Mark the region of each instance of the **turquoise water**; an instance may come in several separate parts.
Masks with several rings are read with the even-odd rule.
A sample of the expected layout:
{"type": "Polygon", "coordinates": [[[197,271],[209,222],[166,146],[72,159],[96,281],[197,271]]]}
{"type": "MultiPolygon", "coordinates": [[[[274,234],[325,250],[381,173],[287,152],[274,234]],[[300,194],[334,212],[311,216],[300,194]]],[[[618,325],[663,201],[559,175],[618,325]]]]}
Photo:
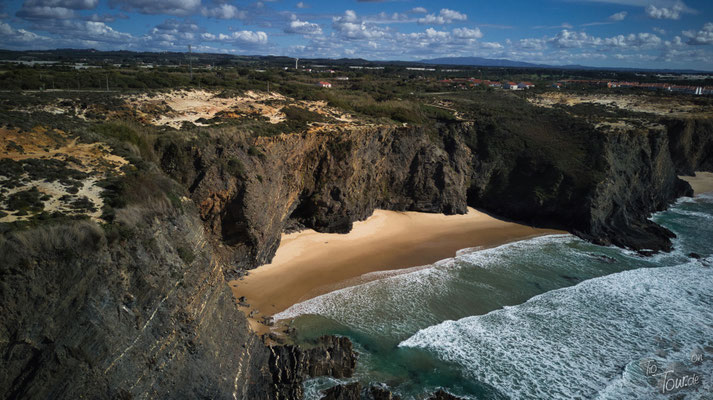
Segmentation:
{"type": "MultiPolygon", "coordinates": [[[[441,387],[458,396],[475,399],[666,399],[682,394],[688,399],[702,399],[713,394],[713,196],[705,195],[681,200],[669,209],[652,218],[676,233],[674,252],[647,257],[613,247],[596,246],[569,235],[551,235],[484,250],[466,249],[454,258],[396,273],[375,273],[376,280],[357,286],[343,289],[300,303],[275,317],[292,319],[302,342],[328,333],[350,336],[360,354],[357,373],[348,381],[383,382],[403,398],[421,399],[441,387]],[[690,385],[674,392],[675,378],[684,376],[690,385]],[[688,257],[692,252],[700,254],[700,259],[688,257]]],[[[306,398],[320,398],[320,391],[341,381],[319,377],[305,383],[306,398]]]]}

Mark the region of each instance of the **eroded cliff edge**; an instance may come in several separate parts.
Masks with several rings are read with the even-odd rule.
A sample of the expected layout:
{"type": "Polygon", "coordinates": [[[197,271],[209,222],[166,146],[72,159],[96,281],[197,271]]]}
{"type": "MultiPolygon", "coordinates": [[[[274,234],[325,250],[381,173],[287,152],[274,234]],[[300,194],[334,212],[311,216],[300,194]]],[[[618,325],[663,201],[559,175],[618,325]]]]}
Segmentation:
{"type": "Polygon", "coordinates": [[[676,177],[680,174],[689,174],[694,170],[710,170],[711,121],[706,120],[668,121],[668,125],[654,125],[645,129],[611,132],[595,128],[589,124],[532,115],[520,117],[533,120],[525,130],[514,130],[506,123],[454,122],[422,127],[373,126],[260,138],[253,141],[197,140],[178,145],[174,141],[161,149],[161,166],[189,189],[210,232],[218,238],[239,268],[248,268],[269,262],[278,245],[281,232],[308,227],[323,232],[348,232],[353,222],[368,217],[375,208],[463,214],[469,205],[500,216],[539,226],[563,228],[595,243],[617,245],[640,251],[670,251],[672,233],[649,220],[650,214],[663,209],[678,197],[691,193],[689,185],[676,177]],[[685,145],[692,140],[706,145],[685,145]]]}
{"type": "Polygon", "coordinates": [[[670,233],[646,218],[691,189],[676,175],[711,169],[712,121],[704,119],[671,120],[621,131],[602,130],[585,121],[535,109],[524,109],[522,114],[489,116],[420,126],[368,125],[255,138],[228,131],[157,138],[154,147],[161,170],[182,184],[178,191],[187,198],[176,201],[147,192],[146,208],[117,210],[117,218],[124,230],[105,230],[91,223],[75,223],[5,235],[0,246],[2,353],[1,396],[9,398],[196,398],[299,398],[301,379],[313,373],[345,374],[340,367],[319,364],[334,355],[348,365],[354,360],[349,345],[330,338],[313,351],[286,346],[269,348],[251,333],[226,284],[224,277],[271,260],[283,231],[307,227],[330,232],[347,232],[354,221],[367,217],[375,208],[451,213],[464,213],[468,204],[501,216],[538,225],[564,228],[597,243],[625,246],[640,250],[670,249],[670,233]]]}

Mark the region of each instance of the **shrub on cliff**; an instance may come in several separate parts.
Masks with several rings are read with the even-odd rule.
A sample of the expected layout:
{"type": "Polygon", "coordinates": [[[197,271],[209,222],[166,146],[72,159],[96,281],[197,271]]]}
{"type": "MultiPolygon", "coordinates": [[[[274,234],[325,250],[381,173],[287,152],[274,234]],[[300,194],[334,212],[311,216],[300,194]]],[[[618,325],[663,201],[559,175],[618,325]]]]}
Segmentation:
{"type": "Polygon", "coordinates": [[[156,158],[153,149],[153,139],[148,127],[145,127],[133,122],[125,121],[113,121],[102,123],[91,127],[92,131],[98,134],[105,140],[124,145],[122,155],[127,155],[126,152],[132,153],[146,161],[152,161],[156,158]]]}
{"type": "Polygon", "coordinates": [[[146,214],[163,214],[182,210],[179,194],[183,191],[174,181],[162,174],[154,172],[130,171],[124,176],[113,177],[97,183],[105,189],[101,195],[104,199],[103,218],[110,222],[122,220],[130,225],[137,225],[146,214]]]}
{"type": "Polygon", "coordinates": [[[21,268],[29,267],[33,260],[45,258],[67,258],[80,257],[88,252],[95,251],[101,245],[102,232],[96,223],[81,221],[37,227],[27,230],[0,233],[0,252],[3,260],[0,264],[0,269],[21,268]]]}

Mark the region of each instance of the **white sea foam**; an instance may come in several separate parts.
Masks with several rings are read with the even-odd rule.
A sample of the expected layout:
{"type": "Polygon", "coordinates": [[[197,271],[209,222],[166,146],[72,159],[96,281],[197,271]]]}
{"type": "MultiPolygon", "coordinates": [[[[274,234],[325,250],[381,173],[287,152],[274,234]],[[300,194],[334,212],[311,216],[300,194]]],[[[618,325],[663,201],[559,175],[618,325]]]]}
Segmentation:
{"type": "Polygon", "coordinates": [[[424,299],[432,296],[436,293],[448,290],[447,283],[449,279],[447,268],[435,267],[418,268],[406,273],[394,275],[386,274],[383,278],[358,285],[337,290],[294,305],[282,312],[274,315],[275,320],[290,319],[303,314],[316,314],[332,317],[343,323],[355,326],[369,326],[373,330],[378,332],[387,325],[393,330],[398,331],[402,328],[398,320],[388,318],[389,315],[412,315],[415,319],[419,312],[419,308],[424,307],[424,299]]]}
{"type": "MultiPolygon", "coordinates": [[[[380,327],[384,324],[398,325],[399,321],[390,317],[401,315],[411,315],[408,325],[412,326],[415,318],[425,313],[429,298],[441,296],[448,291],[450,286],[457,277],[457,271],[462,267],[497,268],[510,268],[512,264],[510,259],[516,254],[520,257],[535,256],[543,246],[561,246],[569,242],[580,240],[571,235],[561,234],[544,236],[506,244],[498,247],[481,250],[459,252],[456,257],[441,260],[431,265],[415,267],[397,271],[372,272],[364,276],[369,282],[337,290],[294,305],[284,311],[274,315],[275,320],[290,319],[305,314],[317,314],[332,317],[354,326],[364,326],[365,320],[380,327]],[[387,316],[381,323],[378,319],[387,316]]],[[[470,282],[472,286],[479,287],[478,282],[470,282]]]]}
{"type": "Polygon", "coordinates": [[[665,398],[656,382],[649,383],[642,373],[640,363],[653,359],[663,368],[671,363],[680,362],[689,370],[702,376],[703,382],[695,391],[683,391],[694,399],[713,392],[713,352],[706,353],[704,362],[696,367],[685,362],[693,349],[713,345],[713,268],[701,266],[713,261],[710,257],[705,260],[688,262],[679,266],[632,270],[589,280],[574,286],[548,292],[532,298],[523,304],[494,311],[485,315],[444,322],[422,330],[401,343],[399,347],[424,349],[444,360],[460,365],[468,378],[486,382],[512,399],[561,399],[584,398],[612,399],[665,398]]]}
{"type": "Polygon", "coordinates": [[[698,219],[709,220],[713,220],[713,215],[707,213],[694,211],[691,211],[680,208],[672,208],[670,211],[673,213],[686,216],[691,217],[698,219]]]}

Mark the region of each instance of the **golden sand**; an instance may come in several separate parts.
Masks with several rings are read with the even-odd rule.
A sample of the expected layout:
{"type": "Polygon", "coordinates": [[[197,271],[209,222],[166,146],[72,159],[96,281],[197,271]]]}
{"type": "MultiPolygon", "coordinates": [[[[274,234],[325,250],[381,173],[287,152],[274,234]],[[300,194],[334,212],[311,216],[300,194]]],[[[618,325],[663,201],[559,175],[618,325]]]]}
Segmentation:
{"type": "Polygon", "coordinates": [[[337,289],[363,282],[359,277],[374,271],[394,270],[429,264],[454,256],[459,249],[478,247],[491,247],[536,236],[563,232],[557,230],[536,228],[497,219],[469,207],[468,214],[447,216],[442,214],[377,210],[367,220],[355,223],[352,231],[347,234],[326,234],[309,230],[283,235],[281,243],[272,262],[250,271],[248,276],[229,283],[236,298],[245,297],[249,307],[240,307],[250,318],[251,325],[256,332],[264,333],[269,330],[258,322],[263,316],[271,316],[284,310],[295,304],[337,289]]]}
{"type": "Polygon", "coordinates": [[[680,178],[688,182],[694,190],[694,194],[697,195],[702,193],[713,192],[713,173],[709,172],[696,172],[694,176],[680,176],[680,178]]]}

